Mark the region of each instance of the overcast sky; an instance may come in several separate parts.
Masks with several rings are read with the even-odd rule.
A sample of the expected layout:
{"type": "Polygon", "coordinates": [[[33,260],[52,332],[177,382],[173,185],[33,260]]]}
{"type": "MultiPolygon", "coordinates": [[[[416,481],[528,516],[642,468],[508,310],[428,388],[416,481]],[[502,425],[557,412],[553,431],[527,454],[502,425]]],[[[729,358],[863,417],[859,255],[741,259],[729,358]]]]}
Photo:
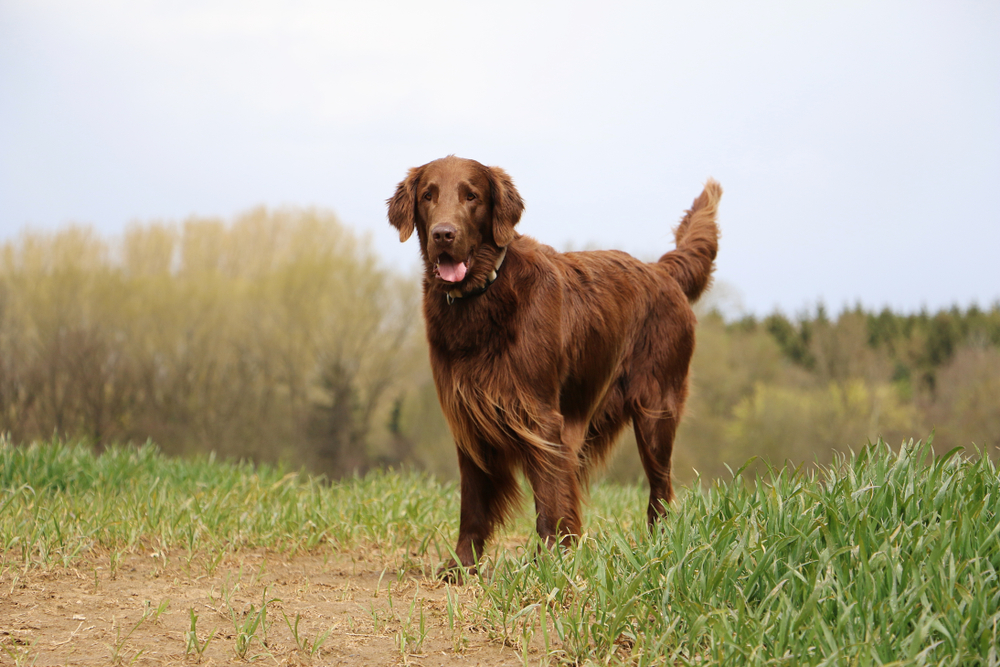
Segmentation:
{"type": "Polygon", "coordinates": [[[1000,2],[632,2],[332,2],[0,0],[0,239],[15,237],[25,227],[54,229],[75,220],[115,235],[131,221],[180,220],[192,214],[231,217],[258,204],[328,207],[358,233],[368,233],[384,261],[405,270],[416,266],[416,241],[401,245],[385,219],[385,202],[408,168],[451,153],[506,168],[528,205],[519,230],[557,247],[617,247],[649,259],[672,247],[671,229],[710,175],[724,185],[717,277],[736,290],[747,313],[798,312],[822,300],[834,311],[853,303],[906,310],[994,303],[1000,293],[1000,2]]]}

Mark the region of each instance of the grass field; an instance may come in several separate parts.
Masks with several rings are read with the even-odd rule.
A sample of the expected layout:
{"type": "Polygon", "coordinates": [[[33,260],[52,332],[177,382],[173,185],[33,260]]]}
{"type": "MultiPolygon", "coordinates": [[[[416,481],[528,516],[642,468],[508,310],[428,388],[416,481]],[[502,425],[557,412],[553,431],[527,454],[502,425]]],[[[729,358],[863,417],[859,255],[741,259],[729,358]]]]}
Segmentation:
{"type": "Polygon", "coordinates": [[[458,513],[458,488],[417,473],[380,472],[332,485],[286,470],[215,461],[165,459],[153,446],[112,448],[97,456],[86,446],[56,443],[0,448],[0,664],[215,664],[258,660],[270,664],[329,664],[924,665],[1000,665],[1000,479],[989,457],[965,461],[955,452],[935,457],[929,445],[913,443],[895,451],[879,442],[816,473],[779,468],[765,478],[732,480],[682,492],[668,521],[651,534],[646,527],[643,489],[599,484],[593,490],[579,546],[550,553],[538,547],[527,511],[495,542],[480,576],[459,587],[445,585],[431,576],[453,543],[458,513]]]}

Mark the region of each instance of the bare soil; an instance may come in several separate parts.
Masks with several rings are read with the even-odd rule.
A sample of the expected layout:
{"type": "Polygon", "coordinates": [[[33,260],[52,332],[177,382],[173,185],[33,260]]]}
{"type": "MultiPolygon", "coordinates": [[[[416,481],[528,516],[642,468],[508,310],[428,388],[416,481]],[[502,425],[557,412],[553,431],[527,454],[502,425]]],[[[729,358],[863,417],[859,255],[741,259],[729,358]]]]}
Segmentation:
{"type": "MultiPolygon", "coordinates": [[[[110,554],[91,556],[68,567],[5,569],[0,576],[0,665],[220,665],[252,663],[286,665],[522,665],[521,654],[460,617],[449,620],[447,590],[460,597],[465,608],[473,594],[469,587],[451,587],[415,572],[400,577],[398,568],[387,568],[377,554],[347,554],[321,553],[287,556],[275,552],[253,551],[227,555],[215,564],[197,558],[188,562],[186,553],[148,553],[125,555],[116,563],[110,554]],[[241,657],[241,631],[256,617],[267,599],[266,632],[259,628],[241,657]],[[282,613],[293,623],[299,617],[297,642],[282,613]],[[197,615],[195,638],[191,637],[191,609],[197,615]],[[329,635],[314,654],[313,644],[330,629],[329,635]],[[420,609],[426,635],[420,643],[420,609]]],[[[532,648],[532,663],[541,656],[532,648]]]]}

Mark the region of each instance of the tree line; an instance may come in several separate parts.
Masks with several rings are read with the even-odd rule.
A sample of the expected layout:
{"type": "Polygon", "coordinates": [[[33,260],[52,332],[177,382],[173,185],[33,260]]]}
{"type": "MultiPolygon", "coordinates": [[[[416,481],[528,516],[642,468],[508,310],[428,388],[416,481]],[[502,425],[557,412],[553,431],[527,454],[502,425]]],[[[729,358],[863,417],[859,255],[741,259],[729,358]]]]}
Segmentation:
{"type": "MultiPolygon", "coordinates": [[[[152,439],[172,455],[212,450],[224,455],[274,461],[284,458],[331,474],[370,466],[379,457],[368,453],[374,425],[386,419],[387,394],[418,367],[417,295],[413,280],[385,269],[368,245],[349,232],[328,212],[292,209],[273,211],[258,208],[228,223],[218,219],[192,218],[179,225],[156,223],[132,225],[120,238],[108,241],[82,226],[51,233],[26,233],[4,245],[0,254],[0,426],[15,442],[57,436],[90,438],[95,444],[152,439]]],[[[390,450],[378,456],[401,458],[390,450]]]]}
{"type": "Polygon", "coordinates": [[[687,416],[678,437],[678,457],[693,443],[686,464],[710,476],[726,474],[725,465],[737,467],[754,455],[771,462],[830,463],[833,452],[857,448],[879,437],[897,445],[905,440],[926,438],[933,434],[939,448],[963,447],[996,454],[1000,445],[1000,301],[985,311],[976,306],[902,315],[886,309],[874,313],[857,306],[832,317],[822,305],[793,319],[779,313],[727,322],[713,310],[701,316],[698,344],[692,366],[692,393],[687,416]]]}
{"type": "MultiPolygon", "coordinates": [[[[382,465],[417,466],[448,477],[455,473],[455,454],[431,381],[419,305],[419,278],[386,268],[365,239],[357,237],[326,210],[258,208],[229,220],[195,216],[181,223],[136,223],[119,236],[105,239],[87,226],[73,226],[54,232],[26,232],[0,246],[0,430],[16,443],[52,437],[87,438],[99,447],[111,442],[154,440],[168,454],[181,455],[212,450],[224,456],[283,462],[334,477],[382,465]]],[[[937,443],[996,451],[1000,441],[1000,305],[909,314],[848,309],[833,318],[822,306],[792,319],[782,314],[727,321],[709,305],[701,312],[690,399],[675,450],[675,473],[684,482],[697,470],[710,478],[757,456],[772,461],[828,462],[834,450],[858,447],[880,435],[890,442],[925,437],[934,429],[937,443]]],[[[627,443],[610,467],[610,475],[631,481],[642,474],[633,446],[627,443]]]]}

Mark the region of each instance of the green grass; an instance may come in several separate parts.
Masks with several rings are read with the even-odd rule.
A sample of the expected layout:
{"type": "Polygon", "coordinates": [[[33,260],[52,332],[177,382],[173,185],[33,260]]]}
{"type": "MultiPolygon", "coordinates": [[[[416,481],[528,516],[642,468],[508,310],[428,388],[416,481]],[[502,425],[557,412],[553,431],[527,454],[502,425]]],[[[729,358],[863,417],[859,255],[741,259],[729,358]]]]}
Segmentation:
{"type": "Polygon", "coordinates": [[[323,546],[344,550],[363,545],[390,550],[404,546],[420,558],[434,548],[433,556],[444,558],[448,551],[440,537],[458,511],[455,488],[423,474],[380,472],[332,485],[317,479],[273,467],[217,461],[212,456],[191,460],[165,458],[152,444],[135,447],[112,446],[97,457],[88,446],[56,442],[16,446],[0,441],[0,565],[42,566],[67,565],[96,547],[118,553],[147,549],[184,551],[191,557],[216,555],[243,548],[269,548],[291,553],[323,546]]]}
{"type": "MultiPolygon", "coordinates": [[[[513,550],[495,547],[464,608],[448,606],[448,614],[484,629],[537,665],[539,647],[550,661],[573,664],[698,665],[1000,665],[1000,479],[989,457],[965,460],[955,451],[936,457],[928,444],[910,443],[895,452],[880,442],[817,472],[778,468],[765,478],[740,477],[683,493],[663,527],[651,533],[644,527],[644,493],[638,487],[598,485],[594,490],[580,546],[548,553],[533,539],[513,550]]],[[[278,469],[217,462],[170,460],[151,447],[113,448],[96,457],[86,447],[51,443],[19,447],[0,443],[0,567],[47,567],[70,564],[91,550],[173,549],[208,567],[226,550],[261,547],[285,551],[376,546],[394,558],[402,553],[426,573],[445,557],[456,529],[458,489],[421,474],[382,472],[330,485],[278,469]]],[[[531,532],[527,516],[514,523],[515,542],[531,532]]]]}
{"type": "Polygon", "coordinates": [[[546,618],[546,640],[566,662],[614,662],[620,657],[639,665],[672,664],[1000,665],[1000,485],[995,467],[986,456],[972,463],[952,453],[933,459],[928,445],[912,444],[894,453],[881,442],[816,474],[778,469],[765,480],[744,481],[742,477],[684,496],[668,524],[651,536],[639,526],[621,529],[610,523],[600,523],[578,548],[542,558],[502,555],[484,586],[479,611],[511,644],[541,633],[546,618]]]}

